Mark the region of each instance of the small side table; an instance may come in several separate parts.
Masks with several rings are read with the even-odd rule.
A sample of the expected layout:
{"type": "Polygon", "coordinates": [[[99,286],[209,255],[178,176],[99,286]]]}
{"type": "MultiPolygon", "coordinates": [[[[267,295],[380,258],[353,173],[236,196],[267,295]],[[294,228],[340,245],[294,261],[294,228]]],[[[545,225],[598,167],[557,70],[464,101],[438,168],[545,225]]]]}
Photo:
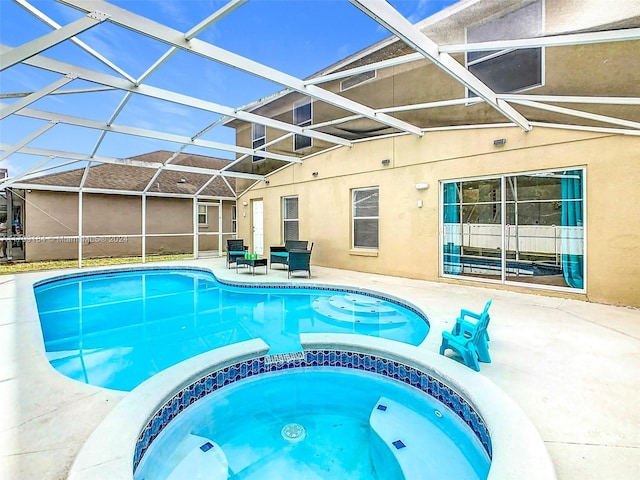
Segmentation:
{"type": "Polygon", "coordinates": [[[254,259],[240,257],[236,259],[236,273],[238,273],[238,269],[239,265],[246,265],[252,268],[252,275],[255,275],[255,266],[265,266],[265,274],[267,274],[267,265],[268,259],[265,257],[254,259]]]}

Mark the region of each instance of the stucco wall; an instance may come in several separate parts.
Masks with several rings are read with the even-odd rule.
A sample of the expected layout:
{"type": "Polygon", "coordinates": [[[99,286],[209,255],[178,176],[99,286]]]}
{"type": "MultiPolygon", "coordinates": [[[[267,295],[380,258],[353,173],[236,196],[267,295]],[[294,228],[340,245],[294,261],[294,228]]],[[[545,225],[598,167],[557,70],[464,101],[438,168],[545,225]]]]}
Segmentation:
{"type": "MultiPolygon", "coordinates": [[[[142,244],[140,237],[127,237],[127,235],[140,235],[142,231],[142,205],[140,197],[116,195],[83,194],[83,236],[87,236],[83,244],[83,258],[131,256],[141,256],[142,244]],[[107,236],[107,238],[95,238],[95,236],[107,236]]],[[[65,259],[74,259],[78,257],[78,245],[76,240],[57,238],[57,237],[78,235],[78,194],[72,193],[52,192],[33,190],[27,194],[25,233],[28,240],[25,245],[26,261],[65,259]],[[41,237],[55,237],[46,240],[41,237]]],[[[193,203],[191,199],[147,197],[146,234],[173,234],[175,235],[147,236],[146,250],[148,254],[193,253],[193,203]]],[[[218,207],[209,207],[209,224],[198,229],[202,233],[218,232],[218,207]]],[[[218,235],[199,235],[199,251],[218,249],[218,235]]],[[[225,202],[223,208],[223,232],[231,232],[231,209],[234,202],[225,202]]]]}
{"type": "MultiPolygon", "coordinates": [[[[281,197],[291,195],[299,195],[300,238],[315,242],[312,264],[369,272],[440,281],[438,274],[439,181],[480,176],[579,166],[586,166],[587,295],[559,292],[551,294],[605,303],[640,306],[640,249],[636,248],[640,241],[640,169],[640,139],[636,137],[572,131],[537,127],[526,133],[517,128],[504,127],[427,133],[421,138],[405,135],[359,143],[350,148],[340,148],[289,167],[269,177],[270,183],[267,187],[262,182],[238,200],[239,237],[251,240],[251,199],[264,199],[264,218],[265,252],[272,245],[282,245],[281,197]],[[376,256],[363,256],[351,251],[351,189],[377,185],[380,190],[380,228],[379,249],[376,256]],[[493,142],[497,138],[506,138],[505,147],[494,147],[493,142]],[[431,184],[428,190],[416,190],[415,185],[422,182],[431,184]],[[390,158],[390,165],[385,167],[380,162],[390,158]],[[417,200],[423,200],[423,207],[418,209],[417,200]]],[[[530,287],[496,286],[521,291],[541,291],[530,287]]]]}

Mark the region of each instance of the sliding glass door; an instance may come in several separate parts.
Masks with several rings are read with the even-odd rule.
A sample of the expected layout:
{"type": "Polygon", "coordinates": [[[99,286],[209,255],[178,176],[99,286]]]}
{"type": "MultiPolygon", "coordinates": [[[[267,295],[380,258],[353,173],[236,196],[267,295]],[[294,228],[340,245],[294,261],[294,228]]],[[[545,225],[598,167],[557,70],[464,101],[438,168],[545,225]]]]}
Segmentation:
{"type": "Polygon", "coordinates": [[[516,282],[584,290],[584,169],[536,172],[441,183],[442,211],[441,274],[484,279],[505,283],[516,282]]]}

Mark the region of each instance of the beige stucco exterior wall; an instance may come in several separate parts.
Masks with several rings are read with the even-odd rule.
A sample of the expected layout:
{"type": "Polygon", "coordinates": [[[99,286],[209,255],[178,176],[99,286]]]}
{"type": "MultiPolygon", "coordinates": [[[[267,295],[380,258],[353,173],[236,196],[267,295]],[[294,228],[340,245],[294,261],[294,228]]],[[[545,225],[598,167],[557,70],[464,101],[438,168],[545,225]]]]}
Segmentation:
{"type": "MultiPolygon", "coordinates": [[[[83,194],[83,236],[87,237],[83,244],[83,258],[134,256],[140,256],[142,252],[142,241],[140,237],[126,237],[130,235],[140,235],[142,231],[142,197],[118,195],[83,194]],[[96,236],[107,236],[107,238],[91,238],[96,236]]],[[[74,259],[78,257],[78,245],[76,240],[51,239],[44,241],[41,237],[78,236],[78,195],[74,193],[53,192],[33,190],[27,194],[25,233],[28,240],[25,245],[26,261],[64,259],[74,259]]],[[[146,201],[146,234],[175,234],[162,236],[148,236],[146,243],[146,255],[181,253],[193,253],[193,201],[189,199],[148,197],[146,201]]],[[[209,224],[199,227],[199,251],[218,249],[219,240],[217,235],[204,235],[218,231],[218,206],[208,208],[209,224]]],[[[232,232],[232,202],[223,202],[223,232],[232,232]]]]}
{"type": "Polygon", "coordinates": [[[406,135],[358,143],[350,148],[339,148],[287,168],[270,176],[268,186],[262,182],[238,200],[239,237],[251,241],[251,200],[264,199],[264,246],[283,244],[281,197],[292,195],[299,196],[300,238],[315,242],[311,263],[316,265],[439,281],[459,281],[439,278],[439,181],[489,175],[581,166],[586,166],[586,230],[587,234],[586,295],[516,286],[486,285],[520,291],[545,293],[605,303],[640,307],[640,249],[636,248],[640,241],[640,169],[640,138],[636,137],[535,127],[530,133],[517,128],[503,127],[443,131],[427,133],[422,138],[406,135]],[[379,250],[370,256],[351,251],[351,189],[378,185],[380,198],[380,227],[379,250]],[[504,137],[507,141],[505,147],[495,147],[492,141],[504,137]],[[424,182],[431,184],[428,190],[416,190],[415,185],[424,182]],[[392,161],[385,167],[380,162],[385,159],[392,161]],[[417,207],[419,199],[423,202],[422,208],[417,207]]]}

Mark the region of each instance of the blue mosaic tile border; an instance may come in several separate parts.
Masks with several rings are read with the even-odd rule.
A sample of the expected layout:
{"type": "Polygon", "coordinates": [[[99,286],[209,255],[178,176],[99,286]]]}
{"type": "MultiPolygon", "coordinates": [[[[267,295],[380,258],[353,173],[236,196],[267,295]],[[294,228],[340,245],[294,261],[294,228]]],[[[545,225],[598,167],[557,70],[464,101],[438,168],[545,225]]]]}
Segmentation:
{"type": "Polygon", "coordinates": [[[341,286],[331,286],[318,284],[264,283],[247,283],[233,282],[219,279],[216,277],[217,282],[223,285],[241,288],[248,288],[281,289],[310,290],[327,291],[356,294],[386,301],[400,306],[414,313],[423,319],[430,326],[429,322],[424,312],[410,304],[400,299],[367,290],[341,286]]]}
{"type": "Polygon", "coordinates": [[[265,373],[289,369],[321,366],[340,367],[362,370],[386,376],[401,381],[410,386],[421,390],[444,404],[452,410],[470,427],[491,459],[492,450],[489,432],[482,418],[469,403],[453,389],[430,375],[415,368],[398,362],[373,355],[339,350],[306,350],[304,359],[266,365],[264,356],[259,357],[234,364],[213,372],[184,388],[164,404],[149,421],[138,438],[135,449],[133,467],[134,473],[148,449],[164,428],[179,414],[190,405],[207,395],[225,386],[242,379],[265,373]]]}
{"type": "Polygon", "coordinates": [[[113,269],[89,271],[79,272],[68,274],[59,275],[35,282],[32,287],[34,288],[42,286],[62,280],[70,280],[85,277],[104,276],[122,273],[141,273],[157,271],[185,271],[202,273],[211,275],[217,279],[211,270],[199,267],[181,266],[150,266],[148,267],[126,267],[113,269]]]}

